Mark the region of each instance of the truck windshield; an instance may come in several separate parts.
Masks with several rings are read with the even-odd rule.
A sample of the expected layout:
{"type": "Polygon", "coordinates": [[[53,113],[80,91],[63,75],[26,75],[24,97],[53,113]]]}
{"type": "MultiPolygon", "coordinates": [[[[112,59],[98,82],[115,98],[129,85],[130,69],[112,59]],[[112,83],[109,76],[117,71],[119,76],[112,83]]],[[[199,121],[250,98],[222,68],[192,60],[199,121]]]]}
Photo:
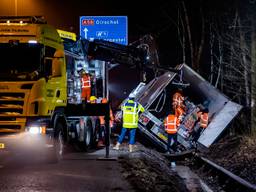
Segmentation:
{"type": "Polygon", "coordinates": [[[42,51],[41,51],[43,46],[39,44],[23,43],[1,43],[0,46],[0,80],[15,81],[19,81],[36,80],[41,71],[41,55],[42,51]]]}

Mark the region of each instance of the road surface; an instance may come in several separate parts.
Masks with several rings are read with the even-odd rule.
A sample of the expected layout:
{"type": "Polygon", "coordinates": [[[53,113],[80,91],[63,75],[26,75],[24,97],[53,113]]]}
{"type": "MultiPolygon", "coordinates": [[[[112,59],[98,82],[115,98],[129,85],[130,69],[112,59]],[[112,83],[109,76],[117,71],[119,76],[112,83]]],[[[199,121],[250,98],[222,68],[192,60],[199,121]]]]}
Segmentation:
{"type": "MultiPolygon", "coordinates": [[[[24,140],[24,136],[20,135],[19,138],[7,138],[12,141],[7,143],[4,150],[0,149],[0,192],[10,192],[19,191],[17,192],[42,191],[84,191],[82,192],[91,191],[133,191],[133,189],[125,179],[121,177],[121,167],[116,158],[104,160],[105,154],[105,149],[85,153],[79,152],[72,152],[64,155],[64,159],[57,163],[53,163],[51,164],[44,161],[44,156],[40,151],[35,153],[36,149],[35,144],[31,145],[35,147],[29,151],[24,148],[30,143],[26,142],[21,144],[20,140],[24,140]],[[11,142],[13,148],[9,147],[11,142]]],[[[4,138],[0,138],[2,143],[4,138]]]]}

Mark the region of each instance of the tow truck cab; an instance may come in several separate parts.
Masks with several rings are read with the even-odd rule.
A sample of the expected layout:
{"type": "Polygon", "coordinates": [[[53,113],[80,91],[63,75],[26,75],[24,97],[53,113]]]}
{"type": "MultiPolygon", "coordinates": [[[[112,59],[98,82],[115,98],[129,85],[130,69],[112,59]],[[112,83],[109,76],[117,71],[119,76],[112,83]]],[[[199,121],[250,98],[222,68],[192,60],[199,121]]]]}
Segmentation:
{"type": "Polygon", "coordinates": [[[46,21],[41,17],[0,17],[0,56],[1,60],[0,81],[0,132],[22,132],[33,127],[33,131],[46,132],[46,127],[52,114],[57,108],[61,108],[67,105],[67,90],[66,64],[64,58],[64,47],[61,39],[56,29],[46,24],[46,21]],[[32,125],[36,122],[36,127],[32,125]]]}

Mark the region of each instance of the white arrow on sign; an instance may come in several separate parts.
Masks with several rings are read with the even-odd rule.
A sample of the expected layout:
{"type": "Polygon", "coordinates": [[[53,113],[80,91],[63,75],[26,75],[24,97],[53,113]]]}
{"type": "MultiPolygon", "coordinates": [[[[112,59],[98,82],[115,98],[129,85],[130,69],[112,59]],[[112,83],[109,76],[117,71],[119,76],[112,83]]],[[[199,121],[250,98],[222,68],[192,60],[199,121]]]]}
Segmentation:
{"type": "Polygon", "coordinates": [[[87,39],[87,35],[88,29],[86,28],[84,28],[83,32],[84,30],[84,38],[87,39]]]}

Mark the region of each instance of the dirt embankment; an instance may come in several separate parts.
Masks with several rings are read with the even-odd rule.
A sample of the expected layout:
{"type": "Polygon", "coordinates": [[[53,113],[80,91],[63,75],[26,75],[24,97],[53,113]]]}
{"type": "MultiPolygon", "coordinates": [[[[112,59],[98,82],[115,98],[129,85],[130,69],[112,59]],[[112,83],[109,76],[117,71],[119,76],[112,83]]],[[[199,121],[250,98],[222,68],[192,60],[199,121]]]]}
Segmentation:
{"type": "Polygon", "coordinates": [[[183,181],[175,172],[171,171],[169,164],[166,159],[155,151],[149,151],[151,150],[144,151],[144,149],[142,153],[134,153],[123,157],[120,161],[122,165],[123,169],[123,175],[133,186],[135,191],[146,192],[160,192],[164,191],[173,192],[184,192],[188,191],[183,182],[183,181]]]}
{"type": "Polygon", "coordinates": [[[232,172],[242,178],[253,184],[256,184],[256,139],[251,138],[247,137],[226,137],[222,139],[218,142],[219,143],[214,144],[207,153],[204,153],[204,157],[205,156],[221,166],[232,172]]]}

